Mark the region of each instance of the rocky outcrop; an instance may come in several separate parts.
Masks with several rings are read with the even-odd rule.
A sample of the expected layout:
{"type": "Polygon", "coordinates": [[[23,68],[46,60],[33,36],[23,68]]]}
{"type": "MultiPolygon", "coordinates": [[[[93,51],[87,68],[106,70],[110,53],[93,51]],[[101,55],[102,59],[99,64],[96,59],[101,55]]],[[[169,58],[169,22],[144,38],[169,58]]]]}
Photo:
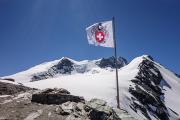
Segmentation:
{"type": "Polygon", "coordinates": [[[85,107],[85,111],[89,112],[89,114],[88,114],[90,119],[93,120],[104,120],[111,119],[113,118],[112,114],[113,110],[112,107],[107,106],[106,102],[102,100],[97,99],[94,99],[90,100],[90,101],[86,103],[85,107]]]}
{"type": "Polygon", "coordinates": [[[42,91],[39,91],[39,92],[32,95],[32,100],[30,101],[39,103],[44,104],[61,104],[69,101],[74,102],[83,102],[85,101],[83,97],[76,96],[72,95],[69,94],[71,93],[64,89],[46,89],[42,91]]]}
{"type": "Polygon", "coordinates": [[[62,58],[64,59],[60,60],[58,64],[53,66],[49,69],[47,69],[49,70],[44,72],[38,73],[34,75],[33,76],[31,81],[36,81],[45,79],[55,76],[57,74],[72,74],[70,73],[74,70],[73,65],[75,63],[71,62],[68,58],[62,58]]]}
{"type": "Polygon", "coordinates": [[[70,94],[71,93],[64,89],[58,89],[54,88],[56,89],[46,89],[32,95],[32,100],[30,101],[43,104],[54,105],[58,105],[58,106],[55,111],[58,115],[66,116],[66,120],[109,120],[135,120],[134,118],[129,115],[126,111],[118,109],[113,109],[112,107],[108,106],[106,102],[102,100],[98,99],[93,99],[89,101],[85,101],[82,97],[70,95],[70,94]]]}
{"type": "Polygon", "coordinates": [[[3,93],[4,94],[13,94],[11,95],[5,95],[1,96],[0,95],[0,119],[5,120],[60,120],[136,120],[130,116],[126,111],[118,109],[115,109],[107,105],[108,104],[104,101],[99,99],[93,99],[89,101],[85,101],[82,97],[70,95],[70,92],[64,89],[56,89],[58,88],[50,89],[50,88],[43,90],[37,90],[25,87],[20,85],[16,85],[9,83],[1,83],[0,81],[0,89],[1,95],[2,95],[2,90],[8,93],[3,93]],[[2,89],[5,85],[6,89],[2,89]]]}
{"type": "Polygon", "coordinates": [[[0,95],[12,95],[20,92],[24,92],[32,89],[33,88],[26,87],[22,85],[18,85],[4,82],[0,82],[0,95]]]}
{"type": "Polygon", "coordinates": [[[53,70],[53,68],[57,70],[57,72],[62,74],[71,73],[72,70],[73,72],[74,67],[73,69],[73,64],[75,64],[68,59],[66,58],[63,58],[58,64],[52,67],[53,70]]]}
{"type": "Polygon", "coordinates": [[[61,115],[68,116],[66,119],[67,120],[135,120],[134,118],[129,115],[126,111],[118,109],[113,109],[112,107],[108,106],[106,102],[102,100],[98,99],[93,99],[91,100],[86,102],[85,104],[80,102],[77,103],[73,102],[68,102],[64,103],[61,105],[56,109],[56,113],[61,115]]]}
{"type": "Polygon", "coordinates": [[[136,110],[140,110],[145,117],[150,120],[152,120],[151,119],[148,113],[152,113],[157,119],[164,120],[169,120],[169,114],[167,108],[164,103],[164,93],[162,92],[163,86],[161,86],[161,82],[166,83],[165,85],[168,87],[170,87],[163,79],[161,75],[159,70],[156,67],[152,61],[153,60],[150,56],[149,58],[145,58],[139,66],[139,70],[138,75],[134,78],[136,79],[131,80],[134,84],[134,85],[129,87],[129,92],[135,97],[131,98],[133,102],[132,103],[130,107],[136,112],[138,111],[136,110]]]}
{"type": "MultiPolygon", "coordinates": [[[[96,63],[99,67],[104,68],[108,67],[115,68],[116,67],[115,64],[115,57],[111,57],[109,58],[105,59],[107,58],[102,58],[101,60],[96,63]]],[[[120,68],[126,65],[127,65],[127,60],[122,57],[119,57],[117,60],[117,67],[120,68]]]]}
{"type": "Polygon", "coordinates": [[[11,78],[3,78],[5,79],[0,79],[0,80],[4,80],[8,81],[15,82],[15,79],[11,78]]]}

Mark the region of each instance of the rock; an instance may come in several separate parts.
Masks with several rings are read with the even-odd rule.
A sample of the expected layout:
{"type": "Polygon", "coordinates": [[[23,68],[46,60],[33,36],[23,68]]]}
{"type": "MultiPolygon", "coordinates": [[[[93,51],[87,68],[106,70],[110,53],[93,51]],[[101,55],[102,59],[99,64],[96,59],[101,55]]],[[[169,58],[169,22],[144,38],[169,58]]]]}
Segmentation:
{"type": "Polygon", "coordinates": [[[90,101],[86,103],[86,106],[92,109],[96,110],[100,112],[103,112],[107,114],[111,114],[112,112],[112,107],[107,106],[107,103],[105,101],[98,99],[94,99],[90,100],[90,101]]]}
{"type": "Polygon", "coordinates": [[[28,91],[33,89],[31,88],[20,85],[12,84],[10,83],[0,82],[0,95],[11,95],[21,92],[23,92],[28,91]]]}
{"type": "MultiPolygon", "coordinates": [[[[82,118],[79,118],[73,115],[69,115],[65,120],[83,120],[82,118]]],[[[84,120],[85,120],[85,119],[84,120]]]]}
{"type": "Polygon", "coordinates": [[[64,89],[46,89],[32,95],[32,100],[30,101],[39,103],[44,104],[62,104],[69,101],[74,102],[83,102],[85,101],[83,97],[76,96],[68,94],[71,93],[64,89]]]}
{"type": "Polygon", "coordinates": [[[87,119],[88,120],[87,114],[86,113],[83,107],[84,105],[84,103],[80,103],[79,101],[79,103],[71,102],[65,102],[67,103],[62,103],[64,104],[60,105],[58,109],[56,109],[57,113],[64,116],[69,116],[65,119],[68,120],[80,120],[84,119],[83,120],[87,119]]]}
{"type": "Polygon", "coordinates": [[[0,120],[10,120],[5,117],[1,116],[0,116],[0,120]]]}
{"type": "Polygon", "coordinates": [[[70,92],[65,89],[61,88],[57,89],[59,88],[53,88],[55,89],[49,88],[46,89],[42,91],[41,92],[41,93],[48,94],[70,94],[70,92]]]}
{"type": "Polygon", "coordinates": [[[68,58],[63,58],[58,64],[53,67],[57,67],[56,68],[58,71],[59,72],[63,74],[67,73],[71,73],[72,69],[73,71],[73,66],[74,62],[73,64],[68,58]]]}
{"type": "MultiPolygon", "coordinates": [[[[84,99],[82,99],[77,102],[72,101],[76,98],[70,99],[73,95],[70,95],[68,91],[64,89],[59,89],[55,88],[57,89],[47,89],[39,91],[30,91],[23,93],[11,96],[12,98],[6,100],[7,102],[0,105],[0,108],[3,108],[0,112],[1,115],[7,115],[7,120],[13,120],[11,119],[18,120],[23,120],[21,119],[28,120],[46,120],[48,119],[57,120],[61,119],[66,120],[113,120],[113,118],[117,118],[114,120],[118,120],[117,112],[116,114],[115,114],[112,108],[113,107],[108,106],[106,102],[102,100],[97,99],[93,99],[85,103],[84,99]],[[37,102],[38,99],[38,103],[31,103],[33,100],[37,102]],[[30,95],[36,95],[31,99],[30,95]],[[40,103],[42,103],[42,102],[46,104],[39,104],[40,103]],[[34,97],[36,96],[37,94],[38,98],[34,97]],[[46,105],[47,103],[49,104],[50,102],[50,105],[46,105]]],[[[0,117],[1,118],[3,119],[3,116],[0,117]]],[[[79,98],[81,97],[75,96],[79,98]]]]}
{"type": "Polygon", "coordinates": [[[93,99],[91,100],[84,105],[86,105],[85,108],[86,111],[90,113],[88,114],[90,119],[93,120],[108,120],[108,118],[110,118],[112,114],[112,108],[109,106],[107,106],[105,101],[98,99],[93,99]]]}
{"type": "Polygon", "coordinates": [[[113,120],[136,120],[134,118],[130,116],[127,112],[121,109],[118,109],[114,108],[113,111],[113,120]]]}
{"type": "Polygon", "coordinates": [[[167,109],[164,103],[164,94],[162,90],[164,85],[167,87],[171,88],[171,86],[165,81],[164,81],[162,76],[160,72],[156,67],[153,62],[152,63],[153,58],[149,56],[145,57],[144,56],[144,60],[139,65],[139,70],[138,75],[134,78],[136,79],[130,80],[132,81],[134,85],[129,87],[129,92],[135,97],[132,99],[132,103],[130,107],[136,112],[138,111],[136,110],[140,110],[143,115],[148,119],[151,119],[149,115],[148,114],[149,112],[159,119],[162,120],[169,120],[169,114],[167,109]],[[161,83],[163,82],[164,84],[162,85],[161,83]],[[138,101],[139,103],[135,102],[138,101]],[[155,108],[157,109],[154,109],[155,108]]]}
{"type": "Polygon", "coordinates": [[[37,112],[34,112],[28,115],[24,120],[33,120],[40,116],[43,112],[43,110],[37,110],[37,112]]]}
{"type": "Polygon", "coordinates": [[[11,78],[5,78],[0,80],[5,80],[13,82],[15,82],[15,79],[11,78]]]}
{"type": "Polygon", "coordinates": [[[56,107],[56,113],[60,115],[67,116],[65,115],[70,115],[71,114],[71,110],[63,110],[61,106],[60,105],[57,109],[56,107]]]}
{"type": "Polygon", "coordinates": [[[112,107],[108,106],[106,102],[102,100],[98,99],[93,99],[89,101],[88,101],[85,103],[80,103],[82,102],[77,103],[73,102],[68,102],[64,103],[57,108],[56,109],[56,113],[60,115],[67,116],[66,120],[134,120],[127,112],[122,110],[114,109],[112,107]]]}
{"type": "MultiPolygon", "coordinates": [[[[108,59],[104,58],[99,62],[97,64],[99,67],[104,68],[108,67],[115,68],[115,57],[109,57],[111,58],[106,58],[108,59]]],[[[120,56],[117,60],[117,67],[120,68],[126,65],[127,65],[127,60],[121,57],[120,56]]]]}
{"type": "Polygon", "coordinates": [[[76,106],[76,110],[80,111],[84,110],[84,104],[80,102],[78,102],[76,106]]]}
{"type": "Polygon", "coordinates": [[[65,57],[64,58],[60,60],[58,64],[55,65],[48,69],[48,71],[38,73],[33,75],[32,79],[31,77],[31,82],[45,79],[52,77],[57,74],[71,74],[71,73],[74,69],[74,65],[73,67],[74,63],[72,61],[65,57]]]}
{"type": "Polygon", "coordinates": [[[67,102],[62,104],[61,107],[63,111],[70,114],[71,113],[75,110],[76,106],[77,103],[73,102],[68,102],[70,101],[67,102]]]}

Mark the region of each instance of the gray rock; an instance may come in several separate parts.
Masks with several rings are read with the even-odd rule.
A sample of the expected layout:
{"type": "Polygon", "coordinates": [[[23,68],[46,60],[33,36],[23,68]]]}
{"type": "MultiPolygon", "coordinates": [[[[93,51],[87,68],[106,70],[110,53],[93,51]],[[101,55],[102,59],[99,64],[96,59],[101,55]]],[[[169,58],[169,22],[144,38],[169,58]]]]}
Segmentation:
{"type": "Polygon", "coordinates": [[[106,105],[108,104],[104,101],[99,99],[94,99],[90,100],[90,101],[86,103],[86,106],[92,109],[96,110],[100,112],[103,112],[107,114],[111,114],[112,112],[112,107],[106,105]]]}
{"type": "MultiPolygon", "coordinates": [[[[115,64],[115,57],[112,57],[108,58],[104,58],[100,60],[102,61],[98,62],[97,61],[97,65],[102,68],[111,67],[111,68],[115,68],[116,67],[115,64]]],[[[119,57],[117,60],[117,67],[120,68],[126,65],[127,65],[128,61],[127,63],[127,60],[122,57],[119,57]]]]}
{"type": "Polygon", "coordinates": [[[88,115],[91,120],[135,120],[134,118],[125,111],[123,110],[114,108],[114,110],[112,107],[108,106],[106,102],[102,100],[98,99],[93,99],[91,100],[85,104],[86,106],[87,111],[89,111],[89,114],[88,115]]]}
{"type": "Polygon", "coordinates": [[[132,117],[130,116],[132,115],[130,115],[125,111],[121,109],[118,109],[114,108],[113,111],[113,120],[137,120],[132,117]]]}
{"type": "Polygon", "coordinates": [[[65,120],[82,120],[82,118],[77,117],[73,115],[69,115],[65,120]]]}
{"type": "Polygon", "coordinates": [[[43,110],[37,110],[37,112],[34,112],[28,115],[24,120],[33,120],[40,116],[43,112],[43,110]]]}
{"type": "Polygon", "coordinates": [[[48,70],[48,71],[38,73],[33,75],[33,77],[31,79],[32,82],[35,81],[46,79],[54,76],[57,74],[71,74],[71,73],[74,69],[73,65],[75,64],[70,60],[67,58],[62,58],[64,59],[60,60],[58,64],[53,66],[49,69],[48,70]]]}
{"type": "Polygon", "coordinates": [[[45,89],[39,92],[46,94],[70,94],[70,92],[65,89],[61,88],[57,88],[51,89],[53,88],[49,88],[45,89]]]}
{"type": "Polygon", "coordinates": [[[135,98],[134,101],[132,98],[132,103],[130,106],[136,113],[138,109],[147,119],[151,119],[148,113],[149,112],[150,112],[159,119],[164,120],[169,120],[169,115],[167,109],[167,107],[165,106],[163,98],[164,98],[164,94],[162,90],[163,86],[167,86],[167,87],[171,88],[171,87],[163,78],[160,72],[151,60],[152,60],[154,60],[150,57],[146,58],[146,56],[143,61],[139,64],[139,70],[138,74],[135,78],[134,80],[130,80],[134,83],[134,87],[130,86],[129,88],[129,92],[139,101],[139,103],[135,102],[135,98]],[[151,107],[148,106],[152,106],[156,107],[156,110],[151,107]],[[165,84],[160,84],[163,82],[165,84]],[[152,59],[150,60],[148,59],[152,59]]]}
{"type": "Polygon", "coordinates": [[[32,95],[32,100],[30,101],[43,104],[62,104],[69,101],[74,102],[83,102],[85,101],[83,97],[76,96],[68,94],[71,93],[64,89],[46,89],[32,95]]]}
{"type": "Polygon", "coordinates": [[[27,91],[32,90],[32,88],[26,87],[22,85],[11,84],[11,83],[0,82],[0,95],[12,95],[18,93],[27,91]]]}
{"type": "Polygon", "coordinates": [[[76,107],[76,104],[78,103],[67,101],[69,102],[63,103],[60,107],[62,108],[63,112],[71,114],[72,113],[73,113],[76,107]]]}
{"type": "Polygon", "coordinates": [[[93,99],[91,100],[85,104],[85,110],[90,113],[88,115],[91,120],[110,120],[112,113],[112,108],[109,106],[107,106],[105,101],[98,99],[93,99]]]}

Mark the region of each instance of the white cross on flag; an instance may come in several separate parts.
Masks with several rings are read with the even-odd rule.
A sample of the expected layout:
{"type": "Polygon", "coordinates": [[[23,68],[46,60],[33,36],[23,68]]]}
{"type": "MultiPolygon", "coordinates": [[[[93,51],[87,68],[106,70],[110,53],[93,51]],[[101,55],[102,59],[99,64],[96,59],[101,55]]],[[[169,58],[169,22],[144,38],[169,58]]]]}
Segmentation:
{"type": "Polygon", "coordinates": [[[104,22],[96,23],[92,25],[87,28],[86,29],[88,41],[89,44],[92,44],[96,46],[110,47],[114,48],[113,32],[112,21],[106,21],[104,22]]]}

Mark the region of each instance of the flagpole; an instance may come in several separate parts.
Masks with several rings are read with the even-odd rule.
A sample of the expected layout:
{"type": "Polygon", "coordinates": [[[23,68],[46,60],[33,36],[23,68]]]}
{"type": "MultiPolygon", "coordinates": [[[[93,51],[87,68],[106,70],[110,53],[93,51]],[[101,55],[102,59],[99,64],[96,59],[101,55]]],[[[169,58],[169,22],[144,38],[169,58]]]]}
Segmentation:
{"type": "Polygon", "coordinates": [[[113,16],[112,20],[113,26],[113,32],[114,46],[114,52],[115,60],[116,74],[116,82],[117,96],[116,95],[117,102],[117,108],[120,108],[119,93],[119,87],[118,74],[117,61],[117,54],[116,45],[115,32],[115,19],[113,16]]]}

